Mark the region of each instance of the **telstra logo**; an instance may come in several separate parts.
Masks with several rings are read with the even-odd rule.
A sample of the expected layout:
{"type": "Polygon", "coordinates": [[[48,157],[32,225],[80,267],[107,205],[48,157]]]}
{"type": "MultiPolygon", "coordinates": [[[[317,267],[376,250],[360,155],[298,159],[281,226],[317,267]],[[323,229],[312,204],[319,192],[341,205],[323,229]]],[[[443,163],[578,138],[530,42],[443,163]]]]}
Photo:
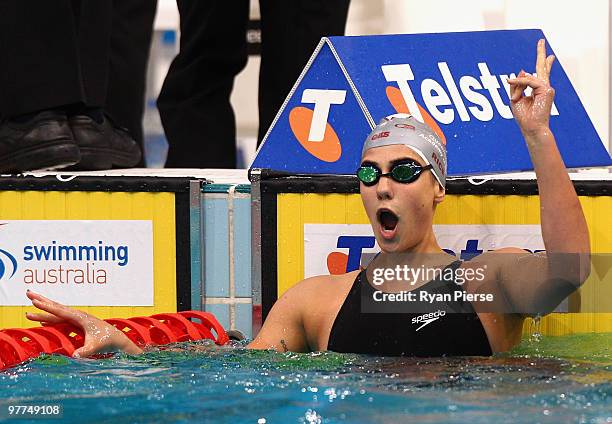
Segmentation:
{"type": "MultiPolygon", "coordinates": [[[[463,122],[468,122],[473,119],[483,122],[494,120],[496,114],[503,119],[513,119],[511,108],[502,98],[500,90],[505,91],[508,99],[510,89],[506,78],[515,78],[514,74],[496,76],[492,74],[486,62],[477,63],[477,67],[480,74],[476,77],[471,75],[464,75],[457,78],[453,75],[450,68],[446,62],[438,62],[437,67],[444,85],[432,78],[422,78],[420,82],[420,92],[425,108],[417,103],[410,83],[417,79],[410,64],[402,64],[382,65],[381,69],[387,82],[394,82],[397,86],[386,86],[386,94],[388,99],[398,113],[410,113],[420,121],[427,123],[446,143],[446,139],[437,122],[447,125],[452,124],[457,118],[463,122]],[[490,96],[492,102],[485,96],[484,91],[490,96]]],[[[551,115],[559,115],[557,106],[553,103],[551,115]]],[[[529,88],[525,94],[531,93],[529,88]]]]}
{"type": "MultiPolygon", "coordinates": [[[[416,119],[429,125],[446,145],[446,137],[439,124],[450,125],[457,121],[465,122],[474,121],[484,122],[514,119],[509,104],[509,86],[506,80],[515,76],[514,74],[492,75],[487,62],[476,63],[474,75],[454,76],[447,62],[437,62],[437,68],[439,75],[433,78],[415,75],[410,63],[384,65],[380,67],[387,85],[383,84],[380,95],[388,100],[397,113],[408,113],[413,115],[416,119]],[[417,103],[415,94],[420,92],[423,105],[417,103]],[[506,97],[502,98],[505,90],[506,97]]],[[[328,119],[336,106],[345,104],[347,90],[321,89],[304,89],[302,93],[301,104],[315,106],[296,106],[289,112],[289,124],[294,135],[305,150],[320,160],[327,162],[337,162],[342,154],[342,143],[328,119]]],[[[553,103],[551,115],[559,115],[557,106],[553,103]]],[[[383,132],[375,137],[385,137],[383,132]]]]}
{"type": "Polygon", "coordinates": [[[10,253],[3,249],[0,249],[0,279],[1,281],[7,272],[7,264],[10,274],[9,279],[13,277],[16,272],[17,268],[17,262],[14,256],[10,253]]]}
{"type": "Polygon", "coordinates": [[[407,80],[414,79],[412,72],[408,63],[403,65],[383,65],[381,68],[387,82],[396,82],[399,87],[391,86],[386,86],[386,94],[387,98],[397,113],[402,113],[411,114],[418,120],[427,124],[440,138],[443,144],[447,144],[445,135],[434,118],[430,115],[426,109],[416,102],[408,87],[407,80]]]}
{"type": "MultiPolygon", "coordinates": [[[[341,248],[348,249],[348,253],[333,251],[327,254],[326,261],[328,272],[332,275],[339,275],[359,269],[361,265],[362,254],[364,249],[370,249],[375,247],[375,236],[349,235],[338,235],[336,247],[341,248]]],[[[466,240],[465,247],[456,251],[446,248],[442,249],[447,253],[465,261],[470,260],[486,251],[478,244],[482,241],[478,238],[470,238],[466,240]]],[[[539,249],[534,250],[523,248],[525,250],[534,253],[544,251],[539,249]]]]}
{"type": "Polygon", "coordinates": [[[289,115],[289,121],[292,132],[304,149],[317,158],[326,162],[335,162],[341,157],[342,151],[342,147],[339,138],[334,129],[328,122],[331,105],[340,105],[344,103],[346,98],[346,90],[335,90],[305,89],[302,94],[301,102],[305,104],[314,104],[314,109],[300,106],[293,108],[289,115]]]}

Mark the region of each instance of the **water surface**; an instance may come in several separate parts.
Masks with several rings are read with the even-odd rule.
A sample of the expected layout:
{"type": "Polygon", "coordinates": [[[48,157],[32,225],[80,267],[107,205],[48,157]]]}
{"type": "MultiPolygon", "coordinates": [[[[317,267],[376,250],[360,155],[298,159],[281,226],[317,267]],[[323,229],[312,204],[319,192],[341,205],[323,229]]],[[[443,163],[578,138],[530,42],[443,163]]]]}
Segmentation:
{"type": "Polygon", "coordinates": [[[204,342],[175,345],[174,350],[154,351],[135,357],[123,354],[101,360],[79,360],[57,356],[45,356],[0,373],[0,408],[18,404],[61,404],[64,409],[63,421],[97,423],[182,423],[203,422],[226,423],[384,423],[418,422],[423,423],[605,423],[612,423],[612,334],[590,334],[577,336],[549,337],[524,342],[510,353],[490,358],[390,358],[328,353],[297,354],[247,350],[241,347],[219,349],[204,342]]]}

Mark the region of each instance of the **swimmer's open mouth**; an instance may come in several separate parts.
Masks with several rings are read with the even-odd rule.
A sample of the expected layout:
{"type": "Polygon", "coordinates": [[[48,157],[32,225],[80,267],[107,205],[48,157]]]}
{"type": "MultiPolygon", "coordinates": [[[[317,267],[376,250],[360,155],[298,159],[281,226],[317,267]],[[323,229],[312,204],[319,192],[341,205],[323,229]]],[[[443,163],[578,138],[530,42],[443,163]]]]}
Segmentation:
{"type": "Polygon", "coordinates": [[[382,208],[377,211],[377,217],[383,229],[387,231],[392,231],[396,228],[399,218],[395,213],[388,209],[382,208]]]}

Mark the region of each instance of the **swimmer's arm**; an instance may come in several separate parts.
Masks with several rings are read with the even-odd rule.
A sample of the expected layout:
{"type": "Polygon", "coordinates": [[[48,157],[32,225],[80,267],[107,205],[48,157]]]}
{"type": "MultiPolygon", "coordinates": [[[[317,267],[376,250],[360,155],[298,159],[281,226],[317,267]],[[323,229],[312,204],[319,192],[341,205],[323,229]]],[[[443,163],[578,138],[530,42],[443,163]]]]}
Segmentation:
{"type": "Polygon", "coordinates": [[[539,194],[541,230],[545,248],[548,253],[581,253],[587,256],[590,252],[589,234],[585,217],[576,192],[557,148],[553,133],[548,129],[542,129],[541,132],[524,136],[528,142],[531,158],[535,169],[539,194]]]}
{"type": "Polygon", "coordinates": [[[511,86],[511,106],[516,121],[525,139],[536,175],[539,193],[541,229],[546,253],[537,255],[526,254],[517,249],[519,255],[503,261],[500,270],[500,286],[508,296],[508,300],[518,311],[529,314],[548,313],[584,282],[590,273],[590,248],[588,228],[579,200],[568,174],[549,125],[550,115],[554,97],[554,90],[550,85],[549,78],[554,56],[546,56],[545,40],[540,40],[537,47],[536,76],[521,71],[517,78],[507,81],[511,86]],[[533,88],[530,96],[524,96],[524,90],[528,87],[533,88]]]}
{"type": "MultiPolygon", "coordinates": [[[[120,351],[135,355],[145,352],[131,341],[124,333],[108,323],[86,312],[70,308],[29,290],[27,296],[34,306],[47,313],[27,313],[26,317],[31,320],[40,322],[44,324],[56,324],[66,322],[77,326],[83,329],[85,336],[84,346],[76,350],[72,356],[79,357],[85,357],[101,353],[120,351]]],[[[302,294],[297,286],[288,291],[273,307],[262,329],[257,337],[248,347],[255,349],[275,349],[281,352],[291,351],[298,352],[304,352],[308,351],[300,316],[300,306],[303,302],[302,294]]]]}
{"type": "Polygon", "coordinates": [[[309,352],[310,350],[307,343],[302,319],[301,308],[304,302],[302,291],[300,285],[298,284],[287,291],[274,305],[268,315],[260,331],[256,337],[247,347],[251,349],[273,349],[279,352],[309,352]]]}
{"type": "Polygon", "coordinates": [[[515,313],[525,316],[545,315],[551,312],[583,283],[587,275],[581,269],[581,255],[572,254],[552,255],[542,252],[534,254],[518,248],[504,248],[492,252],[488,252],[478,256],[480,263],[486,263],[488,272],[492,272],[494,277],[490,280],[495,282],[481,292],[489,292],[501,297],[499,304],[502,309],[498,312],[515,313]]]}
{"type": "Polygon", "coordinates": [[[121,331],[116,328],[112,325],[86,312],[70,308],[45,297],[28,289],[26,294],[34,306],[46,313],[35,313],[27,312],[26,317],[30,320],[35,321],[45,324],[53,324],[68,323],[81,328],[84,333],[84,345],[74,351],[73,357],[85,357],[101,353],[120,351],[135,355],[142,353],[144,351],[138,347],[121,331]]]}
{"type": "Polygon", "coordinates": [[[554,58],[552,55],[547,57],[545,44],[543,39],[538,42],[537,51],[536,70],[537,76],[520,72],[518,77],[508,81],[511,86],[511,104],[513,113],[526,142],[536,175],[539,192],[542,234],[546,250],[549,254],[554,253],[574,253],[583,254],[583,259],[588,263],[590,250],[587,224],[578,198],[556,144],[554,136],[548,125],[554,97],[554,89],[550,86],[549,77],[554,58]],[[526,97],[523,92],[528,87],[532,87],[532,94],[526,97]]]}

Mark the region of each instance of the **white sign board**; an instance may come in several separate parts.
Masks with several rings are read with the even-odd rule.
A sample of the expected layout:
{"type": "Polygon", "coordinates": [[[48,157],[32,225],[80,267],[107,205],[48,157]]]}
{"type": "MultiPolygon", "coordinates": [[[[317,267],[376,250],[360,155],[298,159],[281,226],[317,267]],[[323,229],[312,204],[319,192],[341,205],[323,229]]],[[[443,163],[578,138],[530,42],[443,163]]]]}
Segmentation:
{"type": "Polygon", "coordinates": [[[92,306],[153,306],[153,229],[151,220],[10,220],[0,222],[0,306],[31,305],[25,294],[28,288],[67,305],[92,306]]]}
{"type": "MultiPolygon", "coordinates": [[[[328,267],[330,255],[335,252],[343,253],[349,257],[354,254],[362,265],[368,262],[374,254],[380,250],[374,239],[372,228],[369,224],[304,224],[304,278],[320,275],[330,274],[328,267]]],[[[434,225],[433,229],[439,244],[442,248],[462,259],[468,259],[480,253],[505,247],[515,247],[535,251],[544,249],[540,225],[434,225]]]]}

